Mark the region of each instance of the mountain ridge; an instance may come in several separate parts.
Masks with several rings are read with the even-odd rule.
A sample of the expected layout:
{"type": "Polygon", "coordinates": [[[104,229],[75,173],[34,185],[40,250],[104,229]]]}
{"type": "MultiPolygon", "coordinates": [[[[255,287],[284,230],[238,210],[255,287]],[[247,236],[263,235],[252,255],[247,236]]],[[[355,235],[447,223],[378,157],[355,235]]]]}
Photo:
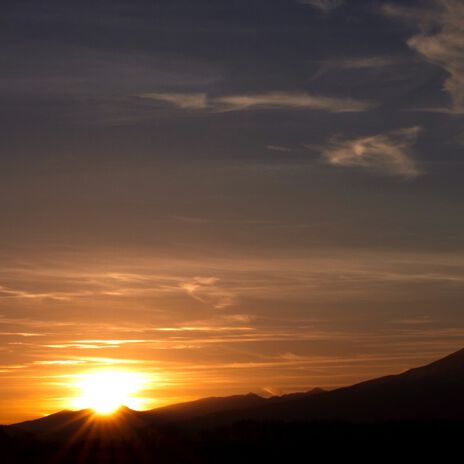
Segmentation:
{"type": "MultiPolygon", "coordinates": [[[[318,389],[266,398],[253,393],[223,397],[211,397],[157,408],[147,411],[133,411],[128,408],[122,408],[115,417],[130,428],[168,424],[192,427],[204,427],[217,426],[245,420],[261,421],[265,420],[284,421],[325,421],[370,422],[420,420],[464,420],[464,348],[429,364],[407,370],[401,373],[372,379],[330,391],[318,389]]],[[[65,429],[72,430],[91,418],[93,414],[92,410],[70,411],[65,410],[39,419],[3,426],[7,430],[13,430],[40,433],[44,431],[48,433],[65,429]]]]}

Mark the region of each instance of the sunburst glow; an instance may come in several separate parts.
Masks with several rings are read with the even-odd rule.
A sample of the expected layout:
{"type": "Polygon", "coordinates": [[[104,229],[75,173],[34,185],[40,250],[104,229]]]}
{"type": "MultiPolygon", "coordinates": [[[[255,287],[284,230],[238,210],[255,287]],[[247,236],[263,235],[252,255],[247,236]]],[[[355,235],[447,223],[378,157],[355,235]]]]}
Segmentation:
{"type": "Polygon", "coordinates": [[[76,384],[79,394],[73,401],[73,407],[77,409],[92,408],[97,414],[110,414],[114,412],[121,406],[126,406],[132,409],[140,409],[143,405],[143,398],[137,397],[137,394],[146,386],[147,382],[146,376],[142,374],[122,371],[100,371],[82,375],[76,384]]]}

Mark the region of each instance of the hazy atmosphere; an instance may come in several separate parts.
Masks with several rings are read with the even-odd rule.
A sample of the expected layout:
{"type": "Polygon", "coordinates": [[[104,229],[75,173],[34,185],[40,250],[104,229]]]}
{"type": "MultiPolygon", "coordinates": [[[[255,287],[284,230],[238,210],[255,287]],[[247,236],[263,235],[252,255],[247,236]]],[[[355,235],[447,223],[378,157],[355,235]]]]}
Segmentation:
{"type": "Polygon", "coordinates": [[[329,389],[420,365],[463,347],[464,330],[464,168],[464,3],[460,0],[389,1],[319,0],[137,0],[63,1],[3,0],[0,21],[0,213],[0,423],[11,423],[74,407],[83,377],[103,369],[138,377],[137,397],[131,407],[143,409],[204,397],[254,392],[267,396],[321,387],[329,389]]]}

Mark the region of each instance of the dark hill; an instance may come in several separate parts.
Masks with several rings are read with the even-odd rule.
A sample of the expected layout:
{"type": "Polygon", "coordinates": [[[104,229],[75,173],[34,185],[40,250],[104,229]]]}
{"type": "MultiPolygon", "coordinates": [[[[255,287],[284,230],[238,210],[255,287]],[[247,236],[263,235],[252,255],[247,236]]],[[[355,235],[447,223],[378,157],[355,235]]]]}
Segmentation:
{"type": "Polygon", "coordinates": [[[291,397],[277,401],[270,401],[249,410],[218,414],[204,418],[205,423],[227,423],[245,419],[262,420],[371,422],[425,420],[464,420],[464,349],[425,366],[409,370],[401,374],[382,377],[332,391],[306,397],[291,397]]]}
{"type": "Polygon", "coordinates": [[[449,462],[459,453],[464,419],[464,349],[429,365],[332,391],[313,390],[308,392],[265,398],[252,394],[220,398],[209,398],[142,412],[133,411],[123,407],[114,415],[107,417],[95,416],[90,410],[61,412],[39,419],[0,428],[0,447],[3,461],[10,463],[122,463],[222,463],[299,462],[304,455],[309,460],[345,460],[352,457],[357,462],[391,462],[401,456],[403,460],[449,462]]]}
{"type": "Polygon", "coordinates": [[[238,395],[227,397],[212,397],[184,403],[175,404],[145,412],[146,417],[150,417],[153,420],[167,422],[190,421],[194,419],[228,412],[237,413],[272,404],[276,404],[293,400],[307,398],[325,392],[319,387],[309,391],[289,394],[267,398],[262,397],[252,393],[245,395],[238,395]]]}
{"type": "MultiPolygon", "coordinates": [[[[409,370],[401,374],[387,376],[331,391],[317,389],[306,392],[266,398],[253,394],[242,395],[220,398],[213,397],[142,412],[132,411],[127,408],[121,408],[114,418],[122,429],[139,428],[150,425],[171,424],[193,427],[212,427],[244,420],[315,421],[374,422],[420,420],[464,420],[464,349],[425,366],[409,370]]],[[[45,431],[49,433],[68,431],[70,433],[93,418],[91,410],[82,411],[63,411],[37,420],[20,423],[5,428],[37,433],[45,431]]],[[[98,423],[106,424],[112,420],[98,419],[98,423]]]]}

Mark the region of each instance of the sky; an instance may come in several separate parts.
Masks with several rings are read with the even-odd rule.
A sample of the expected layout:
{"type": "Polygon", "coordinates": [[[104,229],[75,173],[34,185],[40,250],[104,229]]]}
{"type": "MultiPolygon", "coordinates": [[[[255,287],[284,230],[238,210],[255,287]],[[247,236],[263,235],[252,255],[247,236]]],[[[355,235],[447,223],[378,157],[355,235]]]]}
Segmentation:
{"type": "Polygon", "coordinates": [[[0,23],[0,423],[14,422],[71,407],[79,376],[110,369],[144,374],[148,380],[141,393],[146,408],[203,397],[255,392],[266,396],[321,387],[329,389],[423,364],[464,346],[464,196],[462,155],[464,142],[464,5],[461,0],[358,1],[352,0],[69,0],[3,0],[0,23]]]}

